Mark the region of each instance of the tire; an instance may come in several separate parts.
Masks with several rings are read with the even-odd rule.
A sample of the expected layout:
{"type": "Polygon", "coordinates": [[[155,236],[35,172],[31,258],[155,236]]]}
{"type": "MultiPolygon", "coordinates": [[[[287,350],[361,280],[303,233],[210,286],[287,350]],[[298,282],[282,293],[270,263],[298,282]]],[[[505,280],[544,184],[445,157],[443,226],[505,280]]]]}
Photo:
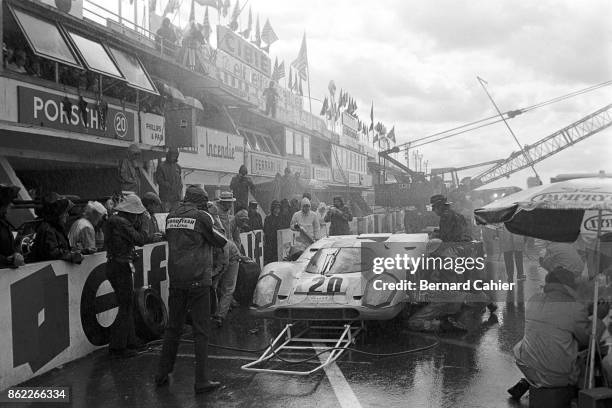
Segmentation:
{"type": "Polygon", "coordinates": [[[166,326],[168,322],[168,313],[165,305],[159,294],[152,289],[144,287],[135,291],[135,311],[134,316],[135,326],[135,330],[138,337],[147,342],[158,339],[162,337],[166,326]]]}

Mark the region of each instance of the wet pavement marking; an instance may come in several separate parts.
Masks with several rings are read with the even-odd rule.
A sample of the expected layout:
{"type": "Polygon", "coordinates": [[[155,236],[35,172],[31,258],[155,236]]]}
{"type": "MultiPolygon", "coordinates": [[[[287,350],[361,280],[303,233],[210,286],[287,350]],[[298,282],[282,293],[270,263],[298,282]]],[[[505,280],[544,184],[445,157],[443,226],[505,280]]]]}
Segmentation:
{"type": "MultiPolygon", "coordinates": [[[[342,408],[360,408],[362,407],[356,396],[336,362],[333,363],[325,367],[324,370],[339,403],[342,408]]],[[[328,359],[329,352],[318,355],[318,357],[321,363],[324,363],[328,359]]]]}

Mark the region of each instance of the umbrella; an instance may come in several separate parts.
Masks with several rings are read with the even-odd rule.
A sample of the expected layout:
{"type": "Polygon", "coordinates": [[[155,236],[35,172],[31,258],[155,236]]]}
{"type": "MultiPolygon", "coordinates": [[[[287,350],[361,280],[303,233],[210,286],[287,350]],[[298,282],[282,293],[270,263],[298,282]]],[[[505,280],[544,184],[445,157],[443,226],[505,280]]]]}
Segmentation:
{"type": "MultiPolygon", "coordinates": [[[[583,229],[597,230],[598,250],[604,221],[609,225],[612,211],[612,179],[599,177],[568,180],[563,182],[539,186],[515,193],[474,211],[477,224],[491,224],[504,223],[510,232],[542,239],[561,242],[572,242],[576,240],[583,229]]],[[[590,348],[588,386],[592,388],[594,366],[596,327],[593,323],[590,348]]],[[[597,316],[597,307],[599,279],[595,278],[593,316],[597,316]]],[[[597,269],[599,269],[599,257],[597,257],[597,269]]]]}
{"type": "Polygon", "coordinates": [[[163,94],[168,95],[174,100],[183,103],[185,103],[185,96],[176,88],[167,84],[167,83],[160,81],[155,81],[155,83],[157,87],[163,94]]]}
{"type": "Polygon", "coordinates": [[[582,231],[592,234],[603,231],[612,231],[612,179],[606,178],[583,178],[535,187],[512,194],[474,211],[476,221],[480,224],[493,224],[504,223],[510,232],[556,242],[574,242],[582,231]],[[597,223],[600,213],[604,223],[597,223]]]}

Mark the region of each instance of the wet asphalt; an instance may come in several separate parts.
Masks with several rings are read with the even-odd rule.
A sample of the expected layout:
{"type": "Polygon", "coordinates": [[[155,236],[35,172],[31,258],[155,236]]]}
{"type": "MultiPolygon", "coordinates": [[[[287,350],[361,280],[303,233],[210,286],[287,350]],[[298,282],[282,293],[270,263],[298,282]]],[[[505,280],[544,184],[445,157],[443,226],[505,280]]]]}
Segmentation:
{"type": "MultiPolygon", "coordinates": [[[[347,352],[327,370],[303,377],[241,371],[242,365],[254,360],[257,353],[209,347],[212,378],[223,382],[223,387],[208,394],[193,395],[193,344],[181,344],[170,386],[158,389],[154,387],[153,379],[161,346],[154,343],[136,357],[125,360],[110,360],[105,349],[21,384],[25,386],[70,386],[73,407],[263,407],[387,407],[528,407],[527,397],[519,403],[509,399],[506,390],[520,378],[520,373],[513,363],[512,348],[522,337],[524,325],[524,301],[541,288],[545,271],[537,267],[533,251],[530,259],[525,257],[526,281],[519,281],[514,292],[496,292],[498,309],[493,318],[488,313],[477,316],[469,332],[431,334],[411,332],[404,328],[401,320],[368,326],[367,335],[361,335],[355,347],[373,353],[391,353],[425,347],[437,342],[437,346],[424,351],[386,358],[347,352]]],[[[281,328],[280,322],[255,320],[248,316],[246,309],[240,308],[231,312],[223,328],[213,330],[210,343],[248,350],[263,349],[281,328]]],[[[502,259],[494,255],[491,260],[494,278],[506,280],[502,259]]],[[[19,403],[15,407],[40,407],[53,405],[37,403],[19,403]]],[[[312,368],[317,361],[313,360],[290,368],[312,368]]],[[[302,359],[305,355],[301,354],[285,358],[302,359]]]]}

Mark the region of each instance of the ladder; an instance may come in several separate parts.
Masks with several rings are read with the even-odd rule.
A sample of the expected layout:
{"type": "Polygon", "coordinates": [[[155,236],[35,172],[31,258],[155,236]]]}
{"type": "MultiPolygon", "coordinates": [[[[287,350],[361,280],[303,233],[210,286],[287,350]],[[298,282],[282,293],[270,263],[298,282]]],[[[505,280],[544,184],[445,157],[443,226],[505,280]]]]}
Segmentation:
{"type": "MultiPolygon", "coordinates": [[[[246,364],[241,367],[242,370],[253,372],[289,375],[308,376],[328,366],[334,362],[356,341],[357,337],[364,327],[361,321],[358,326],[348,322],[342,326],[338,325],[326,326],[308,324],[306,328],[294,334],[295,329],[293,323],[288,323],[271,344],[257,360],[246,364]],[[263,367],[265,363],[272,361],[283,352],[292,351],[310,351],[311,350],[322,355],[325,350],[329,351],[325,357],[317,359],[319,363],[316,367],[310,370],[293,370],[277,368],[269,368],[263,367]],[[322,337],[321,334],[328,334],[322,337]]],[[[295,362],[283,358],[285,363],[295,362]]]]}

